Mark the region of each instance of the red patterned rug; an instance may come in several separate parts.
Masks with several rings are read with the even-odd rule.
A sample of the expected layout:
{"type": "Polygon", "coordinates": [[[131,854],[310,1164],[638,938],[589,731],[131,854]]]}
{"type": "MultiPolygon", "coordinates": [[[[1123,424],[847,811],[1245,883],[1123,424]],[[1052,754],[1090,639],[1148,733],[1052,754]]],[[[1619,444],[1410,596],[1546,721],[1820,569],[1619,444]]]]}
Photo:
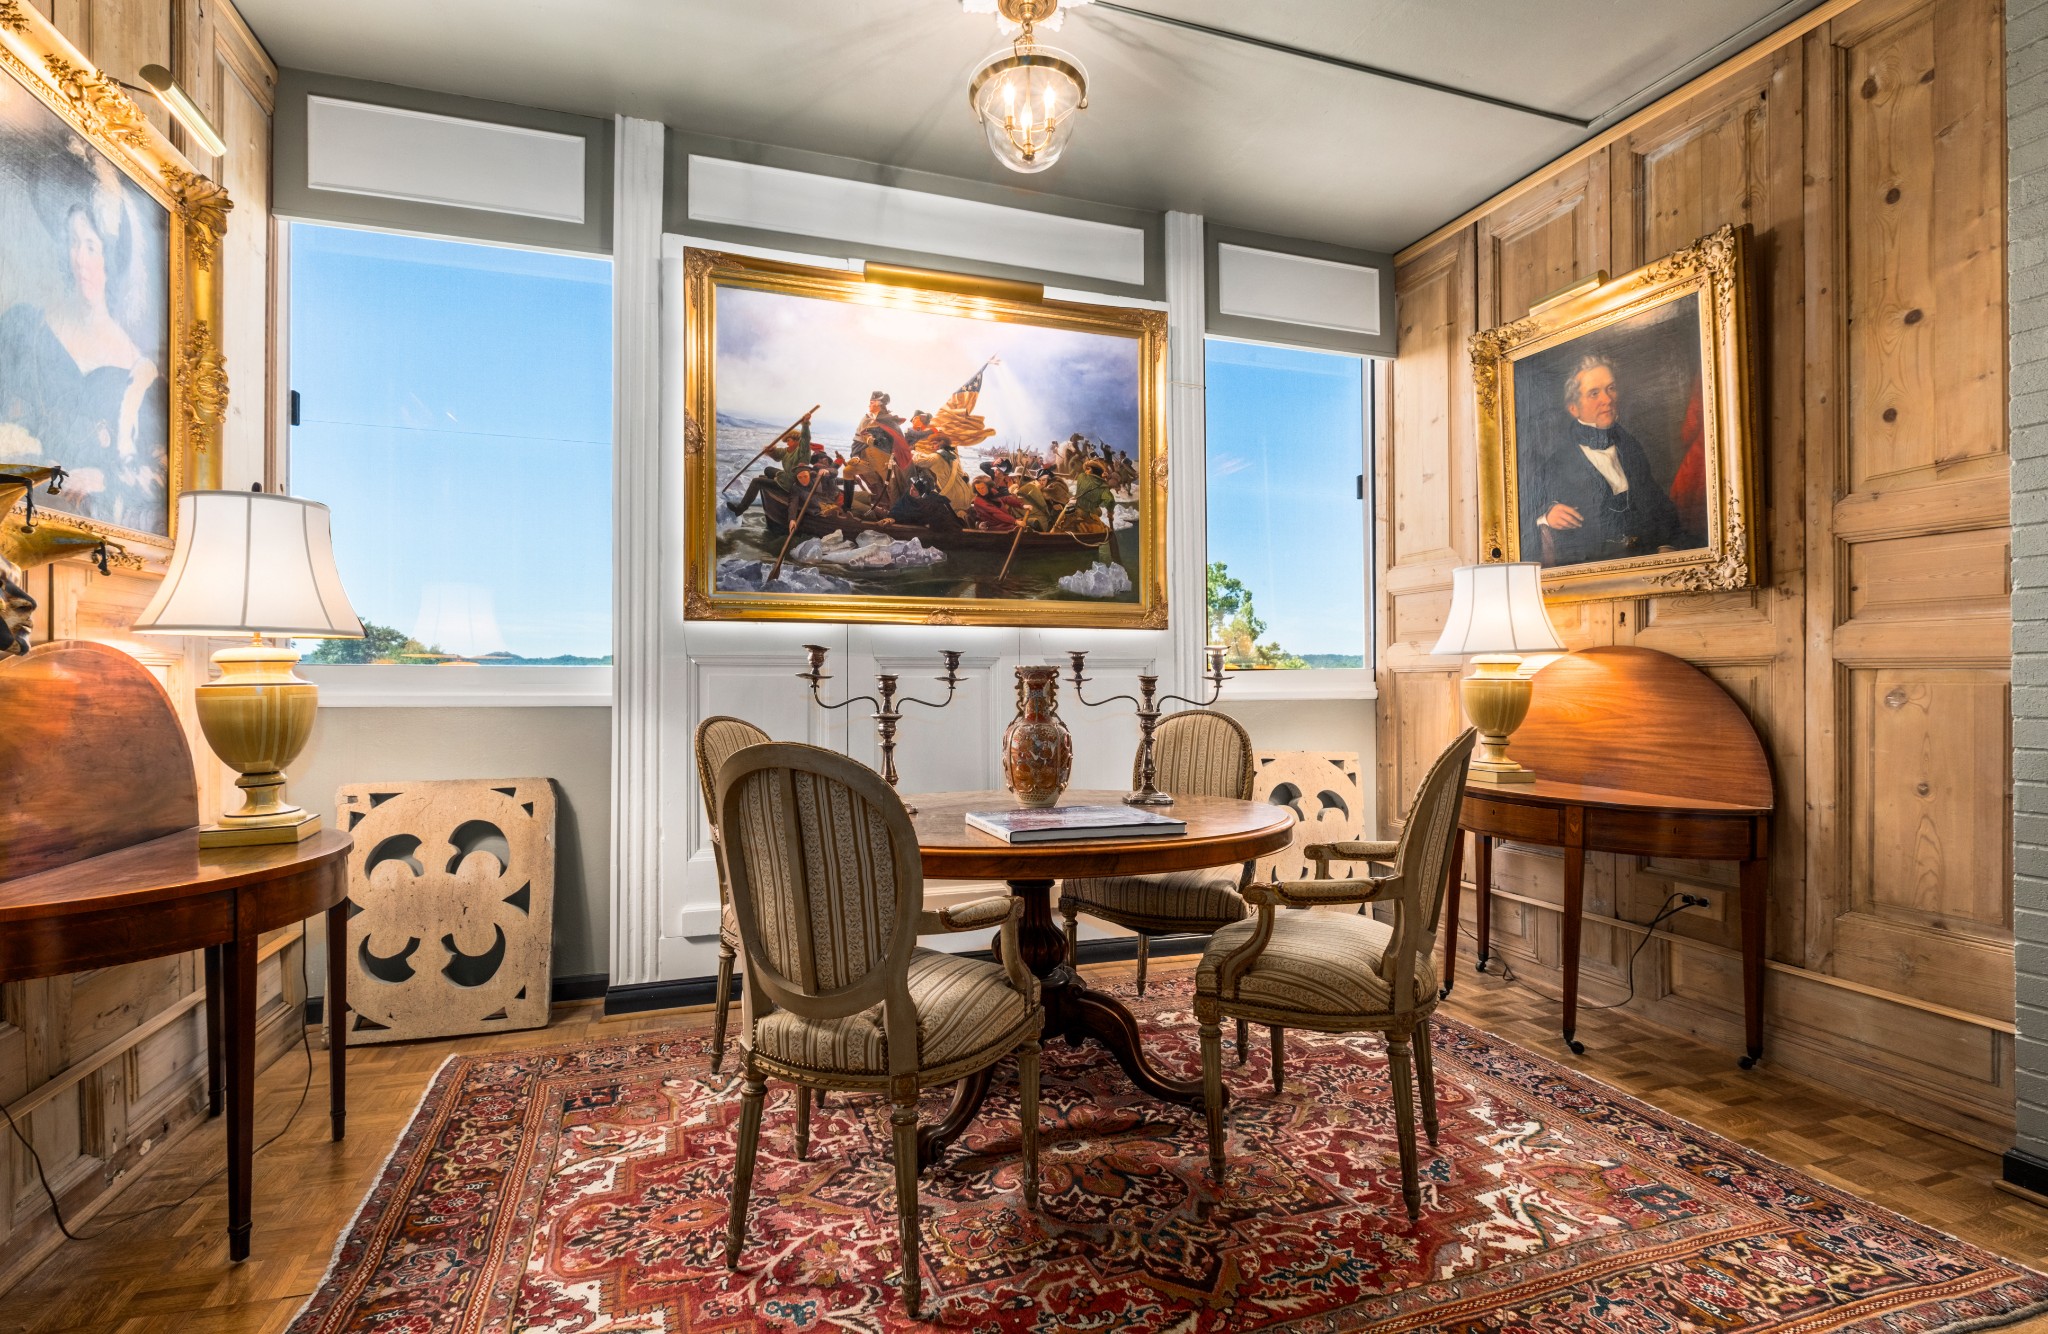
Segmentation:
{"type": "MultiPolygon", "coordinates": [[[[1423,1149],[1424,1218],[1411,1225],[1402,1206],[1384,1052],[1378,1039],[1290,1034],[1286,1093],[1271,1094],[1262,1039],[1248,1066],[1229,1065],[1228,1185],[1209,1185],[1200,1116],[1140,1096],[1099,1047],[1045,1049],[1041,1214],[1019,1201],[1014,1069],[1005,1067],[980,1121],[922,1181],[926,1321],[958,1331],[1486,1331],[1490,1334],[1683,1331],[1911,1334],[1996,1328],[2048,1308],[2047,1278],[1832,1188],[1501,1040],[1444,1020],[1436,1036],[1442,1143],[1423,1149]]],[[[839,1094],[815,1122],[811,1162],[794,1160],[790,1094],[771,1084],[748,1246],[737,1274],[721,1266],[738,1092],[708,1074],[705,1039],[692,1035],[451,1059],[439,1073],[292,1334],[680,1334],[684,1331],[883,1331],[915,1327],[900,1310],[886,1108],[839,1094]]],[[[1199,1068],[1186,982],[1161,986],[1137,1006],[1161,1065],[1191,1075],[1199,1068]]]]}

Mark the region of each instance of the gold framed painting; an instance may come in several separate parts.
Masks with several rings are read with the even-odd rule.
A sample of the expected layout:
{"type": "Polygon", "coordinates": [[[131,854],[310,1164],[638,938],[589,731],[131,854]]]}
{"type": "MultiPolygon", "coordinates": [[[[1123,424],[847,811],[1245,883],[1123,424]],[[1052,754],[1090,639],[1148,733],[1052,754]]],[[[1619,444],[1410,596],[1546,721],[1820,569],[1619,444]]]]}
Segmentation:
{"type": "Polygon", "coordinates": [[[37,535],[24,533],[23,515],[4,518],[6,547],[32,559],[102,538],[129,566],[161,561],[173,546],[176,495],[185,488],[218,486],[227,383],[219,340],[221,243],[231,203],[222,187],[194,169],[117,81],[100,73],[26,0],[0,0],[0,231],[7,239],[0,265],[0,471],[63,469],[60,488],[37,487],[37,535]]]}
{"type": "Polygon", "coordinates": [[[1726,590],[1755,585],[1761,575],[1761,531],[1745,228],[1725,227],[1684,249],[1612,281],[1594,281],[1541,304],[1522,320],[1476,334],[1469,342],[1477,396],[1482,560],[1540,562],[1546,594],[1563,601],[1726,590]]]}
{"type": "Polygon", "coordinates": [[[873,282],[855,273],[692,249],[686,252],[686,617],[701,620],[787,620],[1160,629],[1166,626],[1165,318],[1162,312],[1038,299],[1015,286],[975,289],[926,274],[873,282]]]}

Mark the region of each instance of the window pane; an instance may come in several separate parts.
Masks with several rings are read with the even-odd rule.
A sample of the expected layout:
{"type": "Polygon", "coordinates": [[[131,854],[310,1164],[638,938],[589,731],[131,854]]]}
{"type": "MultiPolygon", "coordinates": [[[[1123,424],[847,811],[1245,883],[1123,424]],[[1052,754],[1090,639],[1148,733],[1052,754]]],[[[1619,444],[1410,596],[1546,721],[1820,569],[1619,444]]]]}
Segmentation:
{"type": "Polygon", "coordinates": [[[1364,362],[1361,357],[1209,339],[1206,350],[1210,642],[1224,642],[1233,668],[1362,668],[1365,664],[1365,509],[1356,484],[1363,468],[1364,362]]]}
{"type": "Polygon", "coordinates": [[[292,492],[331,505],[338,567],[352,602],[374,637],[364,642],[328,641],[308,661],[469,661],[500,665],[610,662],[611,456],[611,266],[609,260],[295,223],[291,239],[290,385],[300,394],[300,424],[291,431],[292,492]]]}

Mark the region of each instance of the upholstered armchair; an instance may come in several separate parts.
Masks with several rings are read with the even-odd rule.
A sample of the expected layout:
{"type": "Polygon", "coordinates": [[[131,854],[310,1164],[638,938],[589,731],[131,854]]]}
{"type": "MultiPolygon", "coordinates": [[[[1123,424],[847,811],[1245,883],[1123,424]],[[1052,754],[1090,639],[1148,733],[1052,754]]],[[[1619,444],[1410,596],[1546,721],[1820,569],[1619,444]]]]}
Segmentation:
{"type": "Polygon", "coordinates": [[[1027,1208],[1036,1209],[1039,1046],[1043,1020],[1036,981],[1024,964],[1018,929],[1024,901],[1004,894],[927,914],[918,841],[902,801],[873,770],[836,753],[790,742],[749,746],[724,761],[716,784],[729,885],[752,996],[752,1040],[747,1046],[726,1253],[727,1267],[736,1267],[743,1243],[767,1077],[784,1079],[803,1089],[884,1093],[890,1102],[904,1305],[914,1317],[920,1304],[917,1120],[919,1090],[960,1080],[1016,1054],[1021,1093],[1022,1193],[1027,1208]],[[918,948],[918,934],[1000,927],[1002,965],[918,948]]]}
{"type": "MultiPolygon", "coordinates": [[[[1137,991],[1145,993],[1150,940],[1154,935],[1207,934],[1246,917],[1248,910],[1241,892],[1252,876],[1253,862],[1238,865],[1159,874],[1070,879],[1063,882],[1058,906],[1064,918],[1070,961],[1077,941],[1078,916],[1083,913],[1137,932],[1137,991]]],[[[1253,748],[1245,728],[1225,714],[1191,709],[1170,715],[1160,722],[1155,733],[1155,784],[1168,794],[1216,796],[1250,801],[1254,780],[1253,748]]],[[[1141,782],[1142,754],[1134,762],[1133,787],[1141,782]]]]}
{"type": "Polygon", "coordinates": [[[1420,1066],[1423,1121],[1432,1144],[1438,1129],[1428,1022],[1440,999],[1432,957],[1476,732],[1468,728],[1437,758],[1423,780],[1399,840],[1393,844],[1321,845],[1307,851],[1319,869],[1316,880],[1249,885],[1244,894],[1257,915],[1217,931],[1197,968],[1195,1009],[1199,1027],[1211,1167],[1220,1184],[1224,1174],[1220,1022],[1226,1016],[1292,1029],[1340,1033],[1377,1030],[1386,1036],[1406,1208],[1412,1220],[1420,1214],[1413,1063],[1420,1066]],[[1345,882],[1327,878],[1331,859],[1391,860],[1391,871],[1345,882]],[[1357,915],[1278,910],[1358,904],[1357,915]],[[1393,905],[1391,924],[1367,915],[1374,902],[1393,905]]]}
{"type": "Polygon", "coordinates": [[[714,716],[703,719],[696,729],[694,747],[700,791],[710,829],[716,863],[720,908],[718,964],[711,1069],[715,1074],[721,1070],[726,1045],[732,977],[740,940],[728,885],[715,800],[715,786],[720,768],[728,757],[745,747],[770,741],[767,732],[737,717],[714,716]]]}

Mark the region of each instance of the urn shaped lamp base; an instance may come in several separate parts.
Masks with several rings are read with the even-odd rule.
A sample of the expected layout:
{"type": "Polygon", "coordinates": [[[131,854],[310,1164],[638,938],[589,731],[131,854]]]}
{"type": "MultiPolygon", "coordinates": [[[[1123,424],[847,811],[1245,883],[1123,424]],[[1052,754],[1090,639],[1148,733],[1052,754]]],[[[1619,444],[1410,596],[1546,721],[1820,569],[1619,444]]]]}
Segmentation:
{"type": "Polygon", "coordinates": [[[296,650],[256,643],[218,651],[212,659],[222,675],[195,690],[195,709],[210,747],[222,762],[240,774],[235,785],[243,791],[243,807],[200,831],[200,847],[215,847],[297,843],[320,831],[320,817],[284,800],[285,766],[295,760],[309,738],[317,705],[317,687],[295,674],[296,650]]]}
{"type": "Polygon", "coordinates": [[[1461,681],[1461,696],[1465,712],[1480,734],[1478,751],[1467,770],[1469,782],[1499,785],[1533,783],[1538,775],[1507,755],[1510,736],[1526,717],[1533,694],[1533,682],[1521,673],[1522,661],[1518,654],[1482,655],[1474,659],[1475,672],[1461,681]]]}

